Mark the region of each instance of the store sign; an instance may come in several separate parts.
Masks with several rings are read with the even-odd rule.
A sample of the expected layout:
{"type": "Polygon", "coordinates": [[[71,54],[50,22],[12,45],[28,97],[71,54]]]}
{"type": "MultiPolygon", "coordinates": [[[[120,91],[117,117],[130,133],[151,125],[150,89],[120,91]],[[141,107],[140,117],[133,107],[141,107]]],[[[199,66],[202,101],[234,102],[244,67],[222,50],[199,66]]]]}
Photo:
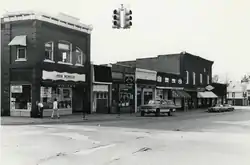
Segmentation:
{"type": "Polygon", "coordinates": [[[69,73],[65,73],[67,72],[60,73],[55,71],[49,72],[51,71],[43,71],[43,80],[48,80],[46,79],[53,80],[57,80],[72,81],[78,82],[79,81],[85,82],[85,74],[69,73]]]}
{"type": "Polygon", "coordinates": [[[210,91],[214,89],[214,87],[210,85],[209,85],[205,87],[206,89],[206,90],[210,91]]]}
{"type": "Polygon", "coordinates": [[[11,86],[11,92],[14,93],[22,93],[22,85],[13,85],[15,86],[11,86]]]}
{"type": "Polygon", "coordinates": [[[136,71],[136,79],[149,80],[155,81],[156,79],[157,72],[155,71],[148,70],[144,69],[141,69],[137,68],[136,71]]]}
{"type": "Polygon", "coordinates": [[[108,92],[108,85],[94,85],[93,87],[93,91],[96,92],[108,92]]]}

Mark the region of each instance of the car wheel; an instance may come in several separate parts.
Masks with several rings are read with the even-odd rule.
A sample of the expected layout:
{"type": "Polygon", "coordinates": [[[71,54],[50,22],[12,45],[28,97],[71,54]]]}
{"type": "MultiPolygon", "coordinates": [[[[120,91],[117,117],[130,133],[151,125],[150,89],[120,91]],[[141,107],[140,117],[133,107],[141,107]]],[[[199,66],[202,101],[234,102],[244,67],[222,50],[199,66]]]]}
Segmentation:
{"type": "Polygon", "coordinates": [[[155,114],[156,116],[160,116],[160,109],[158,109],[160,108],[156,109],[156,113],[155,114]]]}
{"type": "Polygon", "coordinates": [[[145,116],[145,112],[143,111],[141,111],[141,116],[145,116]]]}

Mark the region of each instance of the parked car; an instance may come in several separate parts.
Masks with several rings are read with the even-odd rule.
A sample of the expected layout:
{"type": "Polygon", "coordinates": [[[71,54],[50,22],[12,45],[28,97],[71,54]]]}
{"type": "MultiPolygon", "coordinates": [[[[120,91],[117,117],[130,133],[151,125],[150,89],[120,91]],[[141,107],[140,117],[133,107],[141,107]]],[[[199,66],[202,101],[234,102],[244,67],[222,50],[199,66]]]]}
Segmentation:
{"type": "Polygon", "coordinates": [[[234,107],[232,105],[228,104],[224,104],[222,108],[223,111],[234,111],[234,107]]]}
{"type": "Polygon", "coordinates": [[[211,107],[208,108],[208,112],[222,112],[223,110],[223,105],[221,104],[216,104],[215,106],[211,107]]]}
{"type": "Polygon", "coordinates": [[[159,114],[162,113],[167,113],[169,117],[170,115],[171,117],[171,113],[176,111],[177,110],[175,109],[180,107],[176,106],[172,100],[165,100],[161,99],[163,100],[150,100],[148,103],[148,104],[140,106],[140,110],[141,116],[145,116],[143,115],[153,113],[157,116],[161,115],[159,114]]]}
{"type": "Polygon", "coordinates": [[[220,112],[233,111],[234,109],[234,107],[229,104],[222,104],[224,105],[220,104],[218,104],[212,107],[208,108],[208,112],[220,112]]]}

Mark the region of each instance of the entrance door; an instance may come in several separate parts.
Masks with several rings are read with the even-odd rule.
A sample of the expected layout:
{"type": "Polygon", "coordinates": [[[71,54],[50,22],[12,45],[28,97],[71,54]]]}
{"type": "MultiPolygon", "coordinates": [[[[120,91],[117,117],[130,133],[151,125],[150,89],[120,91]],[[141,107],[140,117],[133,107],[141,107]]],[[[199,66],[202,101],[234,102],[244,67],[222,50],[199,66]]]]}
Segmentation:
{"type": "Polygon", "coordinates": [[[96,95],[96,113],[108,113],[108,93],[106,92],[97,92],[96,95]]]}

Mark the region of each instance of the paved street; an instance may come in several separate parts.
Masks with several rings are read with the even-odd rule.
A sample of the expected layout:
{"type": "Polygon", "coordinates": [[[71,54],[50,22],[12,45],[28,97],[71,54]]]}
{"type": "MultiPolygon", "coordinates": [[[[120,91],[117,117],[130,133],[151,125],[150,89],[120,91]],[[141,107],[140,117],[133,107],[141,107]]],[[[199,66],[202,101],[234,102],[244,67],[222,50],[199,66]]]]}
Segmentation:
{"type": "Polygon", "coordinates": [[[145,165],[154,164],[193,165],[230,164],[250,165],[250,110],[244,109],[233,112],[219,113],[218,114],[201,112],[187,115],[167,117],[137,117],[137,120],[105,121],[99,121],[70,124],[55,124],[12,126],[2,126],[1,131],[1,152],[2,164],[7,165],[53,165],[58,164],[62,165],[71,164],[98,165],[113,165],[117,164],[122,165],[132,164],[145,165]]]}

